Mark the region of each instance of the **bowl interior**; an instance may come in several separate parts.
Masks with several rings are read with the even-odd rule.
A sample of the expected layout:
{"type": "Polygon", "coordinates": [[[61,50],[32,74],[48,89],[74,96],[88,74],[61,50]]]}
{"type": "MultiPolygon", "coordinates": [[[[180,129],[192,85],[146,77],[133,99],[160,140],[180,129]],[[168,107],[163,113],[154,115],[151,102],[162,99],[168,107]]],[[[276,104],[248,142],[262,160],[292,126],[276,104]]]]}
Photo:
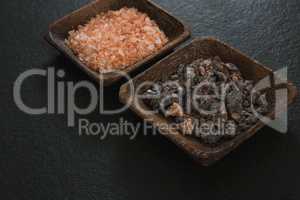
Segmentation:
{"type": "Polygon", "coordinates": [[[138,0],[140,1],[132,0],[104,0],[93,2],[75,11],[59,20],[50,26],[50,32],[54,35],[56,39],[63,41],[68,36],[68,32],[78,27],[78,25],[82,25],[86,23],[90,19],[100,13],[110,10],[116,10],[120,9],[125,6],[130,7],[135,7],[140,11],[148,14],[150,18],[154,20],[165,33],[170,40],[170,42],[180,36],[184,31],[184,27],[182,23],[167,13],[156,5],[146,0],[138,0]]]}
{"type": "Polygon", "coordinates": [[[257,62],[247,57],[243,54],[238,51],[219,41],[210,37],[205,39],[197,39],[192,42],[187,46],[177,51],[161,61],[155,65],[141,76],[137,77],[135,83],[138,84],[141,82],[148,80],[156,80],[162,78],[162,75],[166,77],[175,72],[178,65],[181,64],[189,64],[193,61],[199,58],[210,58],[215,56],[219,56],[222,61],[232,63],[236,65],[240,70],[244,78],[256,82],[267,76],[272,74],[271,70],[263,66],[257,62]]]}

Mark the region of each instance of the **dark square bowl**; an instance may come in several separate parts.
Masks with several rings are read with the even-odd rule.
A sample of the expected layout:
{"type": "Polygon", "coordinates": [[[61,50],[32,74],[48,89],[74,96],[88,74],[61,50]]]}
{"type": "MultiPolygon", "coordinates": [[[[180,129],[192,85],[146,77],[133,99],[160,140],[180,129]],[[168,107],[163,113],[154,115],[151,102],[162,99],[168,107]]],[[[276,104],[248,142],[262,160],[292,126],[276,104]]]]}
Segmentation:
{"type": "MultiPolygon", "coordinates": [[[[68,36],[68,32],[78,27],[78,25],[83,25],[90,19],[100,13],[110,10],[117,10],[123,7],[135,7],[140,11],[145,13],[159,25],[160,29],[164,31],[169,40],[169,41],[162,49],[140,61],[133,65],[129,66],[123,70],[125,73],[129,73],[147,63],[153,62],[165,55],[181,43],[185,41],[190,35],[189,29],[179,20],[166,11],[155,4],[147,0],[97,0],[71,13],[56,21],[49,26],[49,32],[46,37],[47,41],[75,63],[85,72],[95,80],[99,81],[100,77],[98,72],[92,70],[82,63],[72,51],[72,50],[65,45],[65,40],[68,36]]],[[[107,86],[121,79],[121,76],[114,73],[105,73],[100,76],[104,85],[107,86]]]]}
{"type": "MultiPolygon", "coordinates": [[[[223,60],[221,61],[232,63],[238,66],[243,76],[247,79],[256,82],[269,75],[273,75],[272,70],[266,67],[254,60],[248,57],[239,51],[213,38],[205,38],[203,39],[197,39],[187,46],[178,50],[167,57],[160,61],[143,73],[134,78],[132,81],[135,88],[142,83],[146,81],[156,81],[173,73],[179,64],[189,64],[194,60],[200,58],[206,58],[218,56],[223,60]]],[[[260,121],[250,129],[230,140],[225,140],[216,146],[214,147],[203,144],[200,140],[185,136],[176,131],[166,128],[162,129],[161,127],[168,127],[166,126],[160,126],[168,123],[165,117],[159,114],[145,115],[143,111],[150,108],[138,99],[138,107],[136,102],[130,104],[130,108],[138,115],[146,121],[153,124],[160,132],[191,156],[194,159],[201,164],[206,166],[211,164],[222,158],[256,133],[260,129],[265,125],[260,121]]],[[[121,102],[125,104],[130,102],[130,86],[128,82],[121,87],[119,95],[121,102]]],[[[288,91],[288,104],[292,103],[297,95],[297,91],[295,87],[292,83],[289,82],[284,84],[288,91]]],[[[271,111],[268,116],[270,117],[274,115],[274,111],[271,111]]]]}

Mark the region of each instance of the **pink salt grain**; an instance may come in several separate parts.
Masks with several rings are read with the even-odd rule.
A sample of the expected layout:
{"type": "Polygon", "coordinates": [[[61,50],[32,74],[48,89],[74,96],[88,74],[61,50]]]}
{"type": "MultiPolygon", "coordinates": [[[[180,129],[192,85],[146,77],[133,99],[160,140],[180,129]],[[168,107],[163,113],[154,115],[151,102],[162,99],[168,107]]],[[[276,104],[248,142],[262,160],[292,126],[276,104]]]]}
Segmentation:
{"type": "Polygon", "coordinates": [[[79,26],[77,30],[73,30],[69,32],[69,36],[66,43],[84,64],[95,71],[104,72],[115,70],[121,70],[131,65],[132,65],[162,48],[168,41],[168,39],[164,33],[164,32],[159,29],[158,25],[145,14],[140,12],[134,8],[127,8],[125,7],[116,11],[109,11],[105,13],[102,13],[91,19],[88,23],[83,26],[79,26]]]}

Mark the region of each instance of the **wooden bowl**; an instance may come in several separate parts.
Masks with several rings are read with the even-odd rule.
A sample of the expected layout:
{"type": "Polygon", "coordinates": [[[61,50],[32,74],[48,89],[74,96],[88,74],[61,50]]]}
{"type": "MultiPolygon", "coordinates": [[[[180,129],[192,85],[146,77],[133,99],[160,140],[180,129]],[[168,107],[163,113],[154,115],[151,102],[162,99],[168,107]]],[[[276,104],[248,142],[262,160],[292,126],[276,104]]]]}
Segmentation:
{"type": "MultiPolygon", "coordinates": [[[[267,76],[272,74],[272,70],[266,67],[254,60],[248,57],[239,51],[213,38],[206,38],[202,39],[196,39],[187,46],[178,50],[167,57],[160,61],[143,73],[134,78],[132,82],[135,88],[142,83],[146,81],[156,81],[173,73],[179,64],[188,64],[199,57],[206,58],[218,56],[225,62],[236,64],[245,78],[256,82],[267,76]]],[[[130,105],[130,107],[135,113],[148,122],[152,123],[160,132],[182,149],[198,162],[205,166],[209,165],[222,158],[256,133],[260,129],[265,125],[260,121],[250,129],[230,140],[225,140],[218,145],[214,147],[201,143],[201,141],[193,138],[184,136],[177,131],[172,129],[163,129],[159,127],[167,127],[165,126],[160,126],[168,123],[165,117],[159,114],[146,115],[141,111],[149,109],[141,100],[137,100],[140,106],[137,106],[136,102],[130,105]]],[[[120,101],[125,104],[130,102],[130,86],[128,82],[121,87],[119,95],[120,101]]],[[[288,104],[292,103],[297,95],[297,91],[295,87],[292,83],[289,82],[285,85],[288,90],[288,104]]],[[[274,111],[272,111],[268,116],[274,116],[274,111]]]]}
{"type": "Polygon", "coordinates": [[[155,4],[147,0],[97,0],[75,11],[56,21],[49,26],[49,31],[46,37],[47,41],[65,55],[73,61],[85,72],[94,79],[98,81],[102,78],[104,86],[107,86],[121,79],[121,75],[114,73],[105,73],[100,75],[98,72],[92,70],[82,63],[66,45],[65,40],[68,36],[68,32],[78,27],[78,25],[83,25],[91,18],[100,13],[110,10],[117,10],[123,7],[135,7],[141,12],[145,13],[159,25],[160,29],[164,31],[169,40],[169,41],[162,49],[140,61],[133,65],[127,67],[124,71],[125,73],[129,73],[147,63],[153,62],[164,55],[171,52],[171,50],[187,39],[190,35],[189,29],[180,21],[166,11],[155,4]]]}

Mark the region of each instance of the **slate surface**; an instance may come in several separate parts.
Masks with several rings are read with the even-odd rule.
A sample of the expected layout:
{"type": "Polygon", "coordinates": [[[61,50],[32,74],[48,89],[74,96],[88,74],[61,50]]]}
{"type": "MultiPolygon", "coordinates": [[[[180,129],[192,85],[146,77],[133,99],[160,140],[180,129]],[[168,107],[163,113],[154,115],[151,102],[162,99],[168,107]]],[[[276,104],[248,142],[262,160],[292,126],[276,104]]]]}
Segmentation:
{"type": "MultiPolygon", "coordinates": [[[[298,99],[291,108],[289,114],[289,131],[287,135],[282,135],[268,128],[261,130],[258,135],[251,139],[215,166],[207,168],[197,166],[171,143],[161,136],[144,136],[140,133],[135,140],[131,141],[126,137],[110,137],[103,141],[94,136],[78,136],[78,127],[67,128],[67,115],[51,115],[29,116],[18,109],[13,100],[13,84],[20,73],[32,68],[46,69],[50,66],[65,70],[66,76],[60,81],[72,81],[76,82],[89,79],[71,63],[44,42],[42,36],[46,31],[49,23],[69,12],[85,4],[89,0],[34,0],[11,0],[0,2],[1,23],[0,44],[1,68],[0,111],[0,198],[13,200],[18,199],[59,199],[82,200],[104,199],[108,200],[129,199],[245,199],[299,200],[300,196],[299,187],[300,179],[300,134],[299,120],[300,116],[300,103],[298,99]]],[[[296,0],[194,0],[165,0],[155,1],[191,26],[194,36],[214,36],[238,48],[273,69],[278,69],[284,66],[289,66],[289,77],[300,89],[300,2],[296,0]]],[[[47,94],[45,78],[31,78],[25,81],[22,94],[25,102],[36,107],[46,105],[47,94]]],[[[120,117],[135,123],[142,121],[129,111],[119,115],[109,116],[101,115],[96,112],[83,117],[93,122],[118,122],[120,117]]],[[[113,88],[105,90],[105,108],[113,108],[121,105],[118,101],[118,85],[113,88]]],[[[89,98],[86,92],[80,90],[76,98],[77,103],[83,106],[88,103],[89,98]]]]}

